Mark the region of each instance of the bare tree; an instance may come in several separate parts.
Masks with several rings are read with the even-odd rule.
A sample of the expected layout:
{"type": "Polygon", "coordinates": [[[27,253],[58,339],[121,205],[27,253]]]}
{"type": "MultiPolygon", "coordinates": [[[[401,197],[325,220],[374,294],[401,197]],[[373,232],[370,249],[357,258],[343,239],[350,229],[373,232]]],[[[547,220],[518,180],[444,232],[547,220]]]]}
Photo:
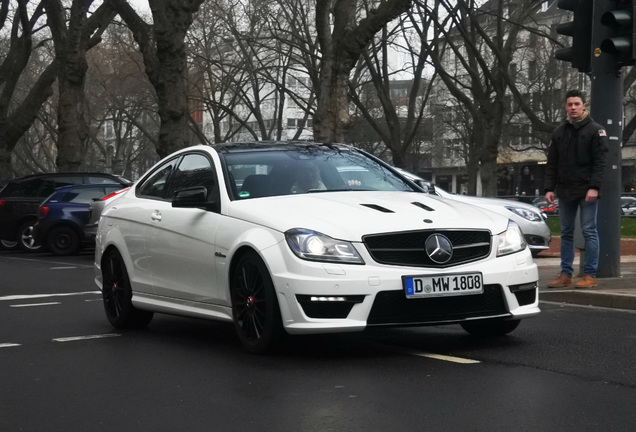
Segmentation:
{"type": "Polygon", "coordinates": [[[101,41],[101,35],[105,30],[115,14],[109,3],[103,3],[93,14],[88,13],[93,0],[73,0],[67,20],[67,13],[60,0],[44,0],[50,30],[54,41],[56,60],[58,67],[58,131],[59,129],[57,164],[58,169],[65,171],[79,171],[85,162],[83,156],[88,145],[89,129],[85,99],[85,83],[87,67],[86,55],[87,51],[101,41]]]}
{"type": "Polygon", "coordinates": [[[148,168],[158,160],[155,150],[159,127],[155,93],[144,72],[143,60],[128,29],[115,26],[110,30],[102,43],[88,53],[88,62],[87,95],[91,121],[90,138],[96,157],[94,164],[102,171],[116,173],[135,180],[148,168]]]}
{"type": "Polygon", "coordinates": [[[390,151],[392,163],[400,167],[406,167],[408,159],[411,165],[407,168],[418,170],[419,155],[422,147],[425,130],[424,123],[425,108],[434,79],[425,80],[425,70],[428,58],[428,45],[427,36],[430,23],[430,18],[422,8],[415,7],[415,11],[408,13],[408,18],[401,20],[391,28],[385,26],[372,41],[364,52],[350,81],[350,96],[360,114],[390,151]],[[419,151],[413,157],[408,157],[415,145],[419,151]],[[397,79],[406,75],[409,79],[397,79]],[[400,60],[396,59],[397,54],[401,56],[400,60]]]}
{"type": "Polygon", "coordinates": [[[313,123],[315,140],[329,142],[343,141],[345,132],[351,123],[349,110],[348,83],[349,76],[364,50],[374,37],[386,24],[408,11],[411,6],[411,0],[389,0],[379,1],[376,8],[371,9],[365,17],[359,20],[358,0],[316,0],[316,29],[321,55],[319,86],[317,90],[317,108],[313,123]]]}
{"type": "Polygon", "coordinates": [[[11,155],[19,140],[31,126],[35,120],[41,107],[53,92],[52,86],[57,75],[57,64],[49,56],[46,62],[41,61],[35,66],[33,59],[40,60],[39,56],[47,57],[45,53],[46,41],[43,36],[39,42],[34,39],[42,28],[41,17],[45,14],[42,2],[38,3],[29,15],[28,0],[17,0],[16,2],[2,1],[0,8],[0,30],[4,29],[6,24],[10,27],[8,45],[0,65],[0,184],[12,177],[11,155]]]}
{"type": "Polygon", "coordinates": [[[445,85],[454,98],[469,112],[471,121],[468,126],[471,132],[466,151],[466,161],[469,178],[468,193],[474,195],[477,191],[477,177],[481,178],[483,193],[487,195],[496,195],[497,185],[497,160],[506,114],[506,94],[511,81],[508,67],[513,58],[524,18],[539,7],[540,0],[529,0],[519,1],[501,0],[489,2],[486,8],[481,8],[482,4],[474,0],[461,0],[455,1],[437,0],[431,12],[436,17],[431,56],[432,61],[445,85]]]}
{"type": "Polygon", "coordinates": [[[625,112],[632,114],[629,118],[627,116],[623,131],[622,142],[624,146],[632,137],[636,128],[636,116],[632,113],[636,113],[636,68],[632,67],[626,72],[624,82],[624,94],[625,112]]]}
{"type": "Polygon", "coordinates": [[[187,32],[193,21],[193,15],[205,0],[149,0],[153,23],[149,24],[142,19],[126,0],[107,0],[116,10],[131,30],[143,56],[146,73],[156,92],[158,100],[158,111],[161,122],[156,152],[162,157],[188,145],[190,133],[188,124],[189,112],[186,78],[187,69],[185,41],[187,32]]]}

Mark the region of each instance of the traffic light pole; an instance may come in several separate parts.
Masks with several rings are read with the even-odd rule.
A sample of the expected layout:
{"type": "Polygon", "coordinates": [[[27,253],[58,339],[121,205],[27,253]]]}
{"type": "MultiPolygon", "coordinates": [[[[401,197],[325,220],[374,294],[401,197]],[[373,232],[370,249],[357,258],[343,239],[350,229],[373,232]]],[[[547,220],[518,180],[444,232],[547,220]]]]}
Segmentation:
{"type": "MultiPolygon", "coordinates": [[[[594,120],[604,126],[607,133],[609,149],[605,174],[600,194],[598,217],[598,227],[600,242],[600,252],[597,276],[602,278],[607,277],[620,277],[620,269],[621,177],[621,157],[623,118],[623,68],[616,65],[615,57],[600,50],[601,42],[612,36],[611,27],[595,25],[592,44],[594,48],[592,60],[591,85],[591,101],[590,114],[594,120]]],[[[605,1],[595,1],[595,16],[600,17],[607,11],[608,7],[605,1]]]]}

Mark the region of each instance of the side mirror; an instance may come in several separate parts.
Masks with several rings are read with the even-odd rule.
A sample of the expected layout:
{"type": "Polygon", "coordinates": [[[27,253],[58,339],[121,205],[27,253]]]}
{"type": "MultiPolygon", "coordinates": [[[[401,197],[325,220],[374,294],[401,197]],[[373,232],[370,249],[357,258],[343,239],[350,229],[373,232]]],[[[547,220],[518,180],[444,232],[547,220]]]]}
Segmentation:
{"type": "Polygon", "coordinates": [[[434,184],[418,179],[414,180],[414,181],[418,186],[422,188],[425,193],[431,194],[435,194],[435,189],[434,184]]]}
{"type": "Polygon", "coordinates": [[[216,210],[219,205],[215,202],[211,202],[207,201],[208,192],[206,187],[202,186],[194,186],[196,187],[187,188],[176,191],[173,196],[172,203],[172,207],[179,208],[202,208],[208,210],[216,210]]]}

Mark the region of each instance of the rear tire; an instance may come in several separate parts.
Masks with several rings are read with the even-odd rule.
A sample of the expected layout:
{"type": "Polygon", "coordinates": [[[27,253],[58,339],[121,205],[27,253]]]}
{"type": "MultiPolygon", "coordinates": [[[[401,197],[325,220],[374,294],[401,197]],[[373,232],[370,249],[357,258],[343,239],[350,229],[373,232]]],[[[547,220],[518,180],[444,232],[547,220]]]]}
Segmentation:
{"type": "Polygon", "coordinates": [[[148,325],[154,316],[153,312],[139,310],[132,305],[132,289],[124,261],[120,253],[114,249],[106,253],[102,261],[102,271],[103,285],[102,289],[103,301],[106,315],[110,323],[116,328],[120,329],[144,327],[148,325]]]}
{"type": "Polygon", "coordinates": [[[282,322],[278,301],[272,281],[266,266],[260,257],[251,250],[240,258],[232,274],[231,281],[231,294],[233,319],[238,336],[244,348],[249,352],[259,354],[273,351],[278,345],[285,333],[282,322]]]}
{"type": "Polygon", "coordinates": [[[490,320],[469,321],[461,323],[462,328],[470,334],[474,336],[483,337],[494,337],[503,336],[511,332],[517,328],[521,320],[518,320],[488,319],[490,320]]]}
{"type": "Polygon", "coordinates": [[[20,247],[17,241],[4,240],[0,240],[0,249],[7,250],[16,250],[20,247]]]}
{"type": "Polygon", "coordinates": [[[49,250],[54,254],[63,256],[78,254],[81,245],[79,236],[73,228],[68,226],[58,226],[60,227],[53,228],[47,237],[47,243],[49,250]]]}

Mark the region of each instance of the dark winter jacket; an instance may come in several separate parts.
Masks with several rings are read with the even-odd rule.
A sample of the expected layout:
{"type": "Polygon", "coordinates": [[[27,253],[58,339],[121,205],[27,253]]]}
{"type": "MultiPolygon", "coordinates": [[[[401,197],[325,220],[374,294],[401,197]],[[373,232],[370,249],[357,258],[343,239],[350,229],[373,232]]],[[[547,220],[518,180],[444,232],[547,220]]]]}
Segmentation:
{"type": "Polygon", "coordinates": [[[605,129],[588,116],[576,123],[566,122],[560,125],[553,131],[549,148],[545,176],[545,192],[553,191],[562,200],[568,200],[584,198],[589,189],[600,190],[604,174],[607,159],[608,143],[605,129]]]}

